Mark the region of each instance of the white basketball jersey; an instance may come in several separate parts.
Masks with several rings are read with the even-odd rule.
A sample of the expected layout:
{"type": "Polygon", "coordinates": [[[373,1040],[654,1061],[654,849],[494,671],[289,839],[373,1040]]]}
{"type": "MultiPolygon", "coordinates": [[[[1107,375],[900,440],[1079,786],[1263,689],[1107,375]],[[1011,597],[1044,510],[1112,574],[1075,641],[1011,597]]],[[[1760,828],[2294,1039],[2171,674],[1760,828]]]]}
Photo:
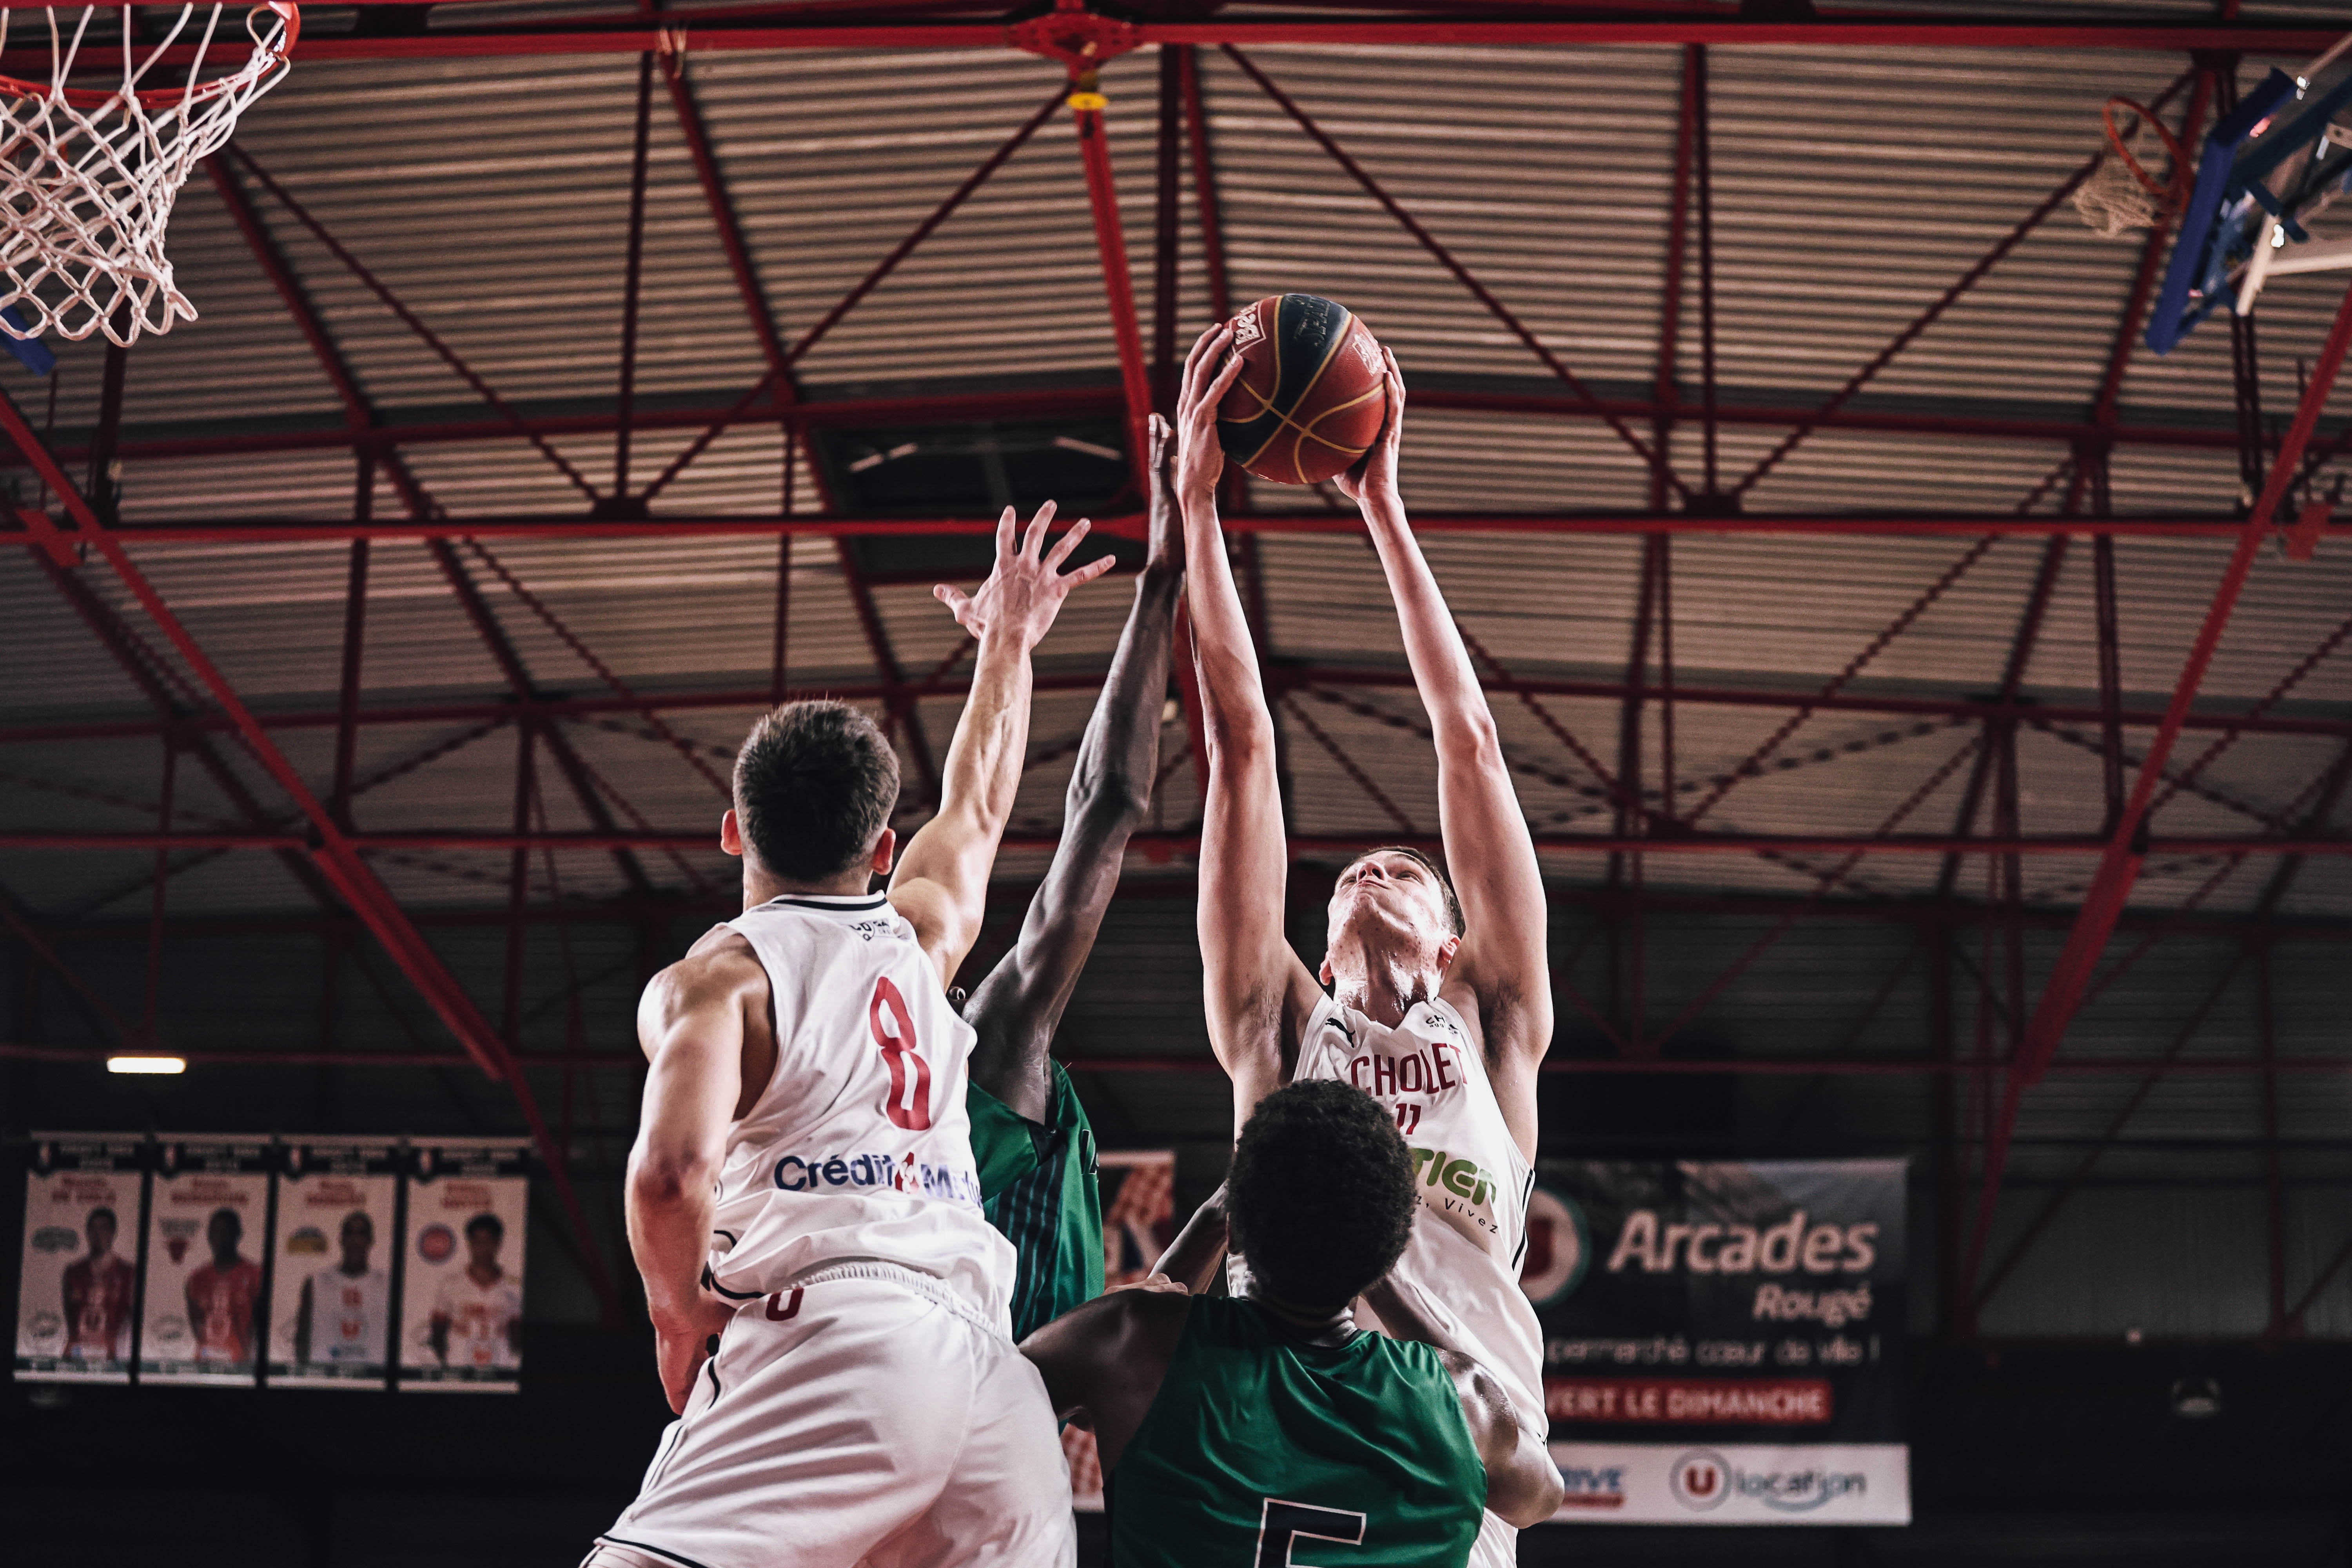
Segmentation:
{"type": "Polygon", "coordinates": [[[1412,1284],[1451,1321],[1441,1322],[1504,1384],[1522,1421],[1539,1427],[1544,1416],[1541,1328],[1517,1279],[1526,1247],[1526,1211],[1534,1173],[1506,1124],[1483,1058],[1450,1003],[1418,1002],[1393,1030],[1328,998],[1318,1003],[1302,1037],[1294,1079],[1330,1079],[1353,1083],[1391,1110],[1411,1152],[1422,1208],[1395,1275],[1412,1284]]]}
{"type": "Polygon", "coordinates": [[[934,1277],[1009,1335],[1008,1299],[1017,1258],[1011,1245],[984,1217],[964,1098],[973,1032],[949,1003],[912,928],[880,894],[854,896],[782,896],[727,923],[751,944],[770,978],[777,1049],[775,1071],[747,1115],[731,1126],[718,1190],[712,1280],[730,1296],[768,1295],[825,1265],[862,1260],[885,1262],[934,1277]]]}
{"type": "Polygon", "coordinates": [[[383,1271],[371,1269],[355,1278],[335,1266],[315,1271],[310,1277],[310,1321],[309,1352],[311,1362],[381,1364],[386,1360],[385,1332],[388,1321],[388,1280],[383,1271]]]}
{"type": "Polygon", "coordinates": [[[518,1363],[510,1331],[522,1313],[521,1293],[513,1275],[503,1273],[488,1286],[476,1281],[462,1265],[449,1271],[441,1280],[434,1301],[433,1317],[448,1321],[446,1364],[481,1369],[513,1369],[518,1363]]]}

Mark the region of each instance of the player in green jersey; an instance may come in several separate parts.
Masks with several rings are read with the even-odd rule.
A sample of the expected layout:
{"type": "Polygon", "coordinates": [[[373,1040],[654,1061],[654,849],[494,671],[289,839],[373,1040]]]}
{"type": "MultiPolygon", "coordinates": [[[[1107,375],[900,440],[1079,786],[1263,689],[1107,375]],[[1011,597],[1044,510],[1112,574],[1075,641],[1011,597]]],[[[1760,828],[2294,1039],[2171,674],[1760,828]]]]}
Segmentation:
{"type": "Polygon", "coordinates": [[[1182,580],[1181,538],[1172,500],[1173,439],[1164,419],[1150,418],[1150,510],[1147,555],[1134,603],[1081,744],[1066,800],[1063,834],[1013,948],[973,989],[961,1012],[978,1037],[969,1062],[967,1109],[985,1214],[1015,1247],[1020,1261],[1010,1309],[1016,1340],[1103,1291],[1103,1231],[1094,1135],[1066,1070],[1050,1058],[1049,1047],[1116,887],[1128,841],[1148,810],[1156,773],[1176,602],[1182,580]]]}
{"type": "Polygon", "coordinates": [[[1214,1205],[1180,1240],[1166,1267],[1177,1279],[1094,1300],[1031,1336],[1021,1348],[1039,1368],[1058,1414],[1095,1431],[1105,1477],[1113,1568],[1281,1568],[1297,1542],[1312,1561],[1363,1568],[1462,1568],[1479,1533],[1483,1510],[1522,1528],[1550,1517],[1561,1498],[1561,1481],[1539,1438],[1518,1420],[1500,1384],[1452,1344],[1406,1287],[1384,1278],[1404,1249],[1417,1205],[1410,1154],[1390,1115],[1366,1093],[1332,1079],[1285,1086],[1259,1101],[1237,1142],[1223,1209],[1234,1243],[1253,1262],[1246,1298],[1192,1297],[1223,1251],[1214,1205]],[[1349,1308],[1362,1292],[1390,1331],[1388,1336],[1355,1329],[1349,1308]]]}

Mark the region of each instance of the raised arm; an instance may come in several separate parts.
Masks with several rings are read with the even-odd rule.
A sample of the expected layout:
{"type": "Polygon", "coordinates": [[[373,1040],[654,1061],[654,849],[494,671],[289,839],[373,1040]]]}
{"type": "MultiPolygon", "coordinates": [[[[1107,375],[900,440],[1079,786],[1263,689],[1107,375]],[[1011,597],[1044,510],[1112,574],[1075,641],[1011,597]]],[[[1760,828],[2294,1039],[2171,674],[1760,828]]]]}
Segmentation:
{"type": "Polygon", "coordinates": [[[1216,426],[1217,408],[1240,371],[1239,356],[1229,356],[1231,326],[1219,326],[1197,340],[1186,368],[1178,416],[1178,488],[1188,566],[1188,600],[1210,769],[1203,813],[1198,931],[1204,966],[1205,1011],[1212,1046],[1234,1082],[1236,1131],[1258,1101],[1286,1080],[1298,1036],[1321,988],[1287,944],[1283,923],[1288,865],[1272,718],[1218,520],[1214,493],[1224,463],[1216,426]]]}
{"type": "Polygon", "coordinates": [[[1182,553],[1173,497],[1174,441],[1167,423],[1155,414],[1151,418],[1150,540],[1136,597],[1083,739],[1066,796],[1063,832],[1013,948],[976,987],[964,1015],[978,1035],[969,1065],[972,1081],[1023,1117],[1042,1123],[1050,1114],[1049,1047],[1117,886],[1128,842],[1148,811],[1156,774],[1175,607],[1182,579],[1182,553]]]}
{"type": "Polygon", "coordinates": [[[648,1061],[639,1132],[629,1155],[625,1195],[627,1233],[656,1335],[657,1367],[673,1412],[682,1411],[696,1373],[733,1310],[701,1283],[711,1235],[713,1198],[728,1128],[741,1096],[748,1007],[767,1008],[765,976],[747,943],[730,931],[707,935],[688,956],[654,977],[641,999],[637,1021],[641,1046],[648,1061]]]}
{"type": "Polygon", "coordinates": [[[1433,733],[1438,761],[1441,824],[1448,868],[1463,910],[1465,935],[1444,989],[1456,1000],[1472,999],[1506,1119],[1524,1152],[1532,1160],[1536,1142],[1536,1072],[1550,1043],[1553,1019],[1547,953],[1547,906],[1532,840],[1502,752],[1495,721],[1453,616],[1410,527],[1398,487],[1397,466],[1405,390],[1394,356],[1386,351],[1389,416],[1378,444],[1339,485],[1360,506],[1395,604],[1410,665],[1433,733]]]}
{"type": "Polygon", "coordinates": [[[989,875],[1013,804],[1025,758],[1032,695],[1031,650],[1045,634],[1070,588],[1101,575],[1113,563],[1108,555],[1063,576],[1058,569],[1091,525],[1083,519],[1047,553],[1044,542],[1055,509],[1050,501],[1042,506],[1017,543],[1012,508],[999,520],[995,567],[977,593],[968,597],[950,586],[933,590],[980,643],[970,695],[951,742],[942,775],[940,810],[905,847],[889,886],[889,900],[912,927],[946,987],[979,934],[989,875]]]}

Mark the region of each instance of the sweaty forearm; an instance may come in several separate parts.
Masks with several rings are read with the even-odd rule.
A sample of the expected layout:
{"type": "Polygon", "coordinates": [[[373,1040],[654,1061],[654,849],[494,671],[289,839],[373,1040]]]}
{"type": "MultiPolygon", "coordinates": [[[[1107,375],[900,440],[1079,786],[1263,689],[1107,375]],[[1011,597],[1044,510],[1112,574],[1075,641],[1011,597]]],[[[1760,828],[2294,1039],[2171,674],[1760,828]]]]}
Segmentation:
{"type": "Polygon", "coordinates": [[[1115,833],[1121,841],[1147,807],[1157,770],[1161,711],[1167,689],[1175,604],[1182,581],[1181,573],[1156,564],[1146,567],[1102,691],[1079,748],[1066,812],[1071,830],[1115,833]]]}
{"type": "Polygon", "coordinates": [[[970,695],[952,740],[942,775],[941,812],[961,811],[992,838],[1010,816],[1025,752],[1032,694],[1032,675],[1028,647],[1015,637],[992,629],[981,638],[970,695]]]}
{"type": "Polygon", "coordinates": [[[1465,738],[1492,716],[1460,631],[1400,504],[1386,501],[1364,506],[1363,512],[1398,613],[1401,632],[1416,685],[1441,746],[1450,739],[1465,738]]]}
{"type": "Polygon", "coordinates": [[[644,1281],[649,1312],[658,1321],[699,1301],[701,1274],[708,1260],[713,1215],[710,1183],[653,1170],[642,1159],[633,1159],[626,1195],[626,1225],[631,1252],[644,1281]]]}
{"type": "Polygon", "coordinates": [[[1212,500],[1199,497],[1184,503],[1188,577],[1187,593],[1205,726],[1213,747],[1252,741],[1272,742],[1272,723],[1258,670],[1256,656],[1212,500]]]}

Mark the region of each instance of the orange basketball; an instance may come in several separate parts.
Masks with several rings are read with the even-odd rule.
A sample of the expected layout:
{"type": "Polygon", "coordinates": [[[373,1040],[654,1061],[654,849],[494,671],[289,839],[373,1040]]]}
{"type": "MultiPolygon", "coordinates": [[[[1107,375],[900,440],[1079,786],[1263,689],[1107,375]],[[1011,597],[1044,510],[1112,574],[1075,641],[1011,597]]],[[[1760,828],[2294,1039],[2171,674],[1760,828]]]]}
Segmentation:
{"type": "Polygon", "coordinates": [[[1305,293],[1262,298],[1234,318],[1234,344],[1244,365],[1218,410],[1220,441],[1226,455],[1253,475],[1279,483],[1312,485],[1351,467],[1378,437],[1386,414],[1385,367],[1380,345],[1360,319],[1334,301],[1305,293]]]}

